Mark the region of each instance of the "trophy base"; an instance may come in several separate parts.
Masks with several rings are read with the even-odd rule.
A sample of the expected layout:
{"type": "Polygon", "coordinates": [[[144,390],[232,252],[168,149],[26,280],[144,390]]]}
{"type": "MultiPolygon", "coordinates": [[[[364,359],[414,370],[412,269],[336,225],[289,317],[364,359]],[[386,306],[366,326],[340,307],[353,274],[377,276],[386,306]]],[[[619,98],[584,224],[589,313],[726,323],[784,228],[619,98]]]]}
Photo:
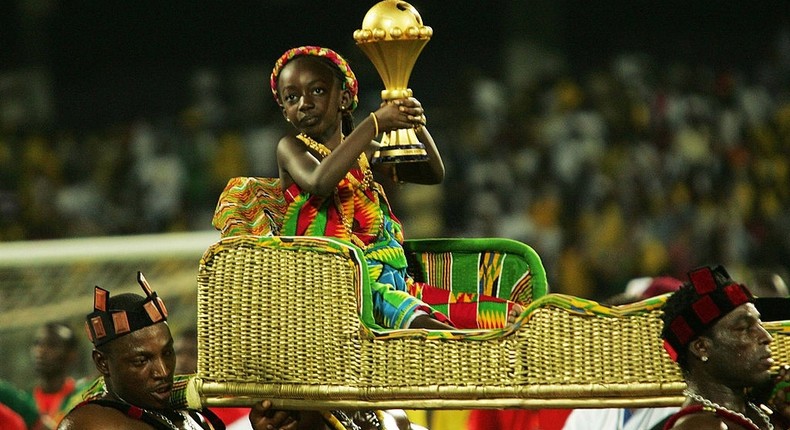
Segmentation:
{"type": "Polygon", "coordinates": [[[381,142],[381,147],[374,153],[373,158],[374,162],[388,164],[410,162],[419,162],[428,160],[427,153],[424,146],[417,137],[414,129],[400,129],[383,134],[381,142]]]}
{"type": "Polygon", "coordinates": [[[426,151],[422,145],[401,145],[399,146],[390,146],[374,153],[373,159],[378,163],[391,164],[396,163],[425,161],[428,159],[426,151]]]}

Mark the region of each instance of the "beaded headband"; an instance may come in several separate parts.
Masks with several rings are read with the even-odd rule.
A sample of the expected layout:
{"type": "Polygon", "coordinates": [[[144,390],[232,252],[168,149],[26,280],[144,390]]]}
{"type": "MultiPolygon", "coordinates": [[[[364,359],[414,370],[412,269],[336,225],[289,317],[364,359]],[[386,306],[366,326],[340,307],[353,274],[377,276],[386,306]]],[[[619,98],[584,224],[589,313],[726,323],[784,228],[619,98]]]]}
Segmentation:
{"type": "Polygon", "coordinates": [[[690,282],[683,285],[683,289],[693,288],[697,296],[694,301],[670,321],[665,321],[662,333],[664,340],[664,347],[669,354],[673,361],[677,361],[679,351],[707,329],[715,324],[718,319],[724,316],[742,304],[754,301],[754,297],[746,287],[731,280],[725,269],[721,265],[712,269],[708,267],[696,269],[688,274],[690,282]],[[720,274],[719,279],[714,274],[720,274]]]}
{"type": "Polygon", "coordinates": [[[167,310],[163,302],[151,288],[142,272],[138,272],[137,280],[145,293],[145,297],[132,293],[115,296],[111,303],[109,291],[96,286],[94,292],[94,311],[86,316],[85,328],[91,342],[96,346],[100,346],[125,335],[163,321],[167,320],[167,310]]]}
{"type": "Polygon", "coordinates": [[[358,82],[354,73],[345,59],[333,50],[326,48],[315,46],[303,46],[290,49],[283,54],[276,62],[271,75],[270,80],[271,89],[276,102],[281,106],[282,105],[277,88],[277,83],[280,73],[286,64],[293,59],[300,56],[312,56],[325,58],[332,62],[344,75],[345,79],[343,88],[349,91],[353,99],[348,111],[352,111],[358,106],[358,82]]]}

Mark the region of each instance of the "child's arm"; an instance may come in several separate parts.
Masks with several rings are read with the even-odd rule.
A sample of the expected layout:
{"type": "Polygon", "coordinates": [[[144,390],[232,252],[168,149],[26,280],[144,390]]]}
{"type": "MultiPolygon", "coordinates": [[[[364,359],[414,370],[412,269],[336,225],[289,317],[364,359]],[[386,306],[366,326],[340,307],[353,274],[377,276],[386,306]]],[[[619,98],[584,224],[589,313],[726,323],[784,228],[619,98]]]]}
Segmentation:
{"type": "Polygon", "coordinates": [[[309,152],[303,143],[293,136],[287,136],[280,140],[277,149],[277,159],[284,190],[292,183],[298,183],[301,189],[314,195],[325,196],[330,195],[349,170],[354,167],[360,154],[364,151],[375,149],[376,144],[373,140],[377,131],[381,132],[420,125],[422,120],[422,107],[413,99],[400,99],[384,104],[375,112],[376,120],[370,115],[363,120],[338,147],[322,160],[319,160],[309,152]]]}
{"type": "Polygon", "coordinates": [[[297,183],[301,189],[314,195],[327,197],[332,193],[337,185],[355,164],[359,155],[370,143],[370,138],[366,142],[361,138],[367,128],[370,137],[373,133],[373,126],[364,121],[338,149],[332,152],[321,161],[313,155],[301,141],[294,136],[287,136],[281,139],[277,147],[277,158],[283,191],[293,183],[297,183]]]}

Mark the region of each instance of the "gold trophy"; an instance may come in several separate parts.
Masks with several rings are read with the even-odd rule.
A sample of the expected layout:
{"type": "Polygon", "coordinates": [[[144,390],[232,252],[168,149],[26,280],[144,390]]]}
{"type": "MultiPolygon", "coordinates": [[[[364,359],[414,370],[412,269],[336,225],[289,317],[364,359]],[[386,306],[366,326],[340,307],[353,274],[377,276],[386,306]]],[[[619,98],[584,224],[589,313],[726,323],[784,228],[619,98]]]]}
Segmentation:
{"type": "MultiPolygon", "coordinates": [[[[417,58],[433,33],[432,27],[424,26],[420,14],[410,3],[398,0],[383,0],[372,7],[364,17],[361,29],[355,31],[353,36],[358,46],[374,64],[386,88],[381,93],[382,100],[386,101],[412,96],[412,90],[408,88],[408,81],[417,58]]],[[[423,145],[417,137],[413,128],[389,131],[382,136],[381,148],[374,156],[379,162],[392,163],[423,161],[427,159],[427,154],[423,145]]]]}

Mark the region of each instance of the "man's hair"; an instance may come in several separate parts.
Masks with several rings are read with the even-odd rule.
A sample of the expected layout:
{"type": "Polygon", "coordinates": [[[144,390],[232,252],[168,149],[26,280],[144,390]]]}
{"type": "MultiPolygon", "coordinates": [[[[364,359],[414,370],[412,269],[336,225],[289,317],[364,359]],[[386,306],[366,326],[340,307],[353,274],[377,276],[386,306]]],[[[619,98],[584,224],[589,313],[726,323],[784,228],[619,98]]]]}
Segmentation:
{"type": "Polygon", "coordinates": [[[706,267],[699,268],[689,272],[689,282],[684,283],[679,289],[670,296],[662,308],[663,312],[662,319],[664,324],[662,334],[665,348],[673,360],[679,363],[682,369],[687,370],[687,345],[695,338],[706,333],[718,320],[740,305],[755,300],[750,291],[743,285],[735,283],[721,265],[714,268],[706,267]]]}
{"type": "Polygon", "coordinates": [[[56,335],[63,344],[67,350],[72,351],[78,349],[78,340],[72,328],[64,322],[52,321],[45,323],[44,328],[47,332],[56,335]]]}

